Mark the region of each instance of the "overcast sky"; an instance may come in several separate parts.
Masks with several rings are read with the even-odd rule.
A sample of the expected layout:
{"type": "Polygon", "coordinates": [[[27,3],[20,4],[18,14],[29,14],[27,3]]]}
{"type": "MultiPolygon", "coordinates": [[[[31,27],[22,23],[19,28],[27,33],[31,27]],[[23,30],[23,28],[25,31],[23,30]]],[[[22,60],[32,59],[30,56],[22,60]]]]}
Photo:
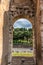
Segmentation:
{"type": "Polygon", "coordinates": [[[32,28],[32,25],[30,21],[26,19],[22,18],[17,20],[16,20],[13,26],[15,28],[32,28]]]}

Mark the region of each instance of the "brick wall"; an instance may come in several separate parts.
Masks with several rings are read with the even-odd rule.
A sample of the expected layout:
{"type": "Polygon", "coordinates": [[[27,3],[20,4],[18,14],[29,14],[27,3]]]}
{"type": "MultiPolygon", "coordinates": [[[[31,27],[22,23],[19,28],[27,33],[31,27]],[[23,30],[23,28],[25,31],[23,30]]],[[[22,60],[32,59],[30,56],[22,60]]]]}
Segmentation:
{"type": "MultiPolygon", "coordinates": [[[[9,0],[1,0],[1,3],[0,3],[0,65],[1,65],[2,52],[3,52],[3,23],[4,23],[4,13],[5,11],[8,11],[9,8],[9,0]]],[[[40,27],[40,30],[41,30],[41,44],[42,44],[42,47],[43,47],[43,0],[40,0],[40,9],[41,9],[41,21],[40,22],[41,22],[41,27],[40,27]]],[[[43,52],[42,52],[42,55],[43,55],[43,52]]],[[[43,56],[42,59],[43,59],[43,56]]],[[[42,49],[43,49],[43,48],[42,49]]]]}

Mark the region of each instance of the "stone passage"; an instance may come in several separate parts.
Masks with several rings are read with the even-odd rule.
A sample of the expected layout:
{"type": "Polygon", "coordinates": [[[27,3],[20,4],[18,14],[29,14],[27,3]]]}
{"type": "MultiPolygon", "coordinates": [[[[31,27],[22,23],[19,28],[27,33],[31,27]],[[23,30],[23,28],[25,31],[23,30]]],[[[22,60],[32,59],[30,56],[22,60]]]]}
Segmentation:
{"type": "Polygon", "coordinates": [[[31,58],[23,57],[13,57],[12,60],[12,65],[35,65],[34,58],[30,57],[31,58]]]}
{"type": "MultiPolygon", "coordinates": [[[[36,40],[37,43],[36,44],[37,45],[37,48],[36,49],[38,48],[38,50],[37,50],[37,57],[39,59],[37,63],[38,63],[38,65],[43,65],[42,62],[43,62],[43,0],[0,0],[0,65],[8,65],[8,64],[7,64],[8,62],[6,63],[6,61],[11,61],[9,60],[9,57],[11,57],[11,43],[12,43],[12,41],[10,41],[11,39],[13,37],[11,36],[10,38],[9,37],[10,35],[9,35],[9,28],[11,31],[12,29],[10,29],[11,27],[10,26],[13,25],[14,22],[13,21],[17,20],[18,18],[26,18],[32,21],[34,27],[35,26],[35,29],[37,33],[35,33],[36,34],[36,37],[37,39],[36,40]],[[42,61],[41,62],[39,58],[41,58],[41,54],[42,54],[42,61]],[[34,15],[36,16],[36,19],[34,20],[34,15]],[[36,7],[37,7],[37,12],[36,12],[36,7]],[[40,13],[39,13],[39,10],[40,10],[40,13]],[[35,14],[37,13],[37,16],[35,14]],[[40,38],[41,38],[41,41],[40,41],[40,38]],[[42,51],[40,49],[42,48],[42,51]],[[39,3],[39,1],[41,2],[39,3]],[[27,15],[26,17],[25,15],[27,15]],[[34,25],[34,23],[36,24],[34,25]],[[40,35],[40,33],[42,34],[40,35]],[[8,55],[8,57],[6,57],[8,55]],[[8,59],[6,60],[6,58],[8,59]],[[39,22],[40,22],[40,25],[39,22]],[[38,1],[36,2],[36,1],[38,1]],[[8,15],[6,16],[6,15],[8,15]],[[35,20],[37,20],[35,21],[35,20]],[[39,29],[39,28],[41,28],[39,29]],[[5,33],[7,33],[5,34],[5,33]],[[40,45],[42,45],[40,46],[40,45]],[[40,52],[38,53],[38,52],[40,52]],[[40,6],[39,6],[40,5],[40,6]],[[36,12],[36,13],[35,12],[36,12]],[[34,14],[34,15],[33,14],[34,14]],[[24,15],[24,16],[23,16],[24,15]],[[39,15],[40,15],[40,16],[39,15]],[[18,16],[18,17],[17,16],[18,16]],[[17,17],[17,18],[16,17],[17,17]],[[40,20],[40,21],[39,21],[40,20]],[[38,31],[38,32],[37,31],[38,31]],[[37,35],[38,34],[38,35],[37,35]],[[41,46],[42,46],[42,47],[41,46]],[[41,47],[41,48],[40,47],[41,47]],[[39,54],[39,55],[38,55],[39,54]],[[6,57],[6,58],[5,57],[6,57]],[[40,62],[39,62],[40,61],[40,62]]],[[[12,58],[12,65],[36,65],[34,64],[34,59],[33,58],[16,58],[14,57],[12,58]]],[[[10,33],[11,34],[11,32],[10,33]]],[[[9,65],[10,65],[10,64],[9,65]]]]}

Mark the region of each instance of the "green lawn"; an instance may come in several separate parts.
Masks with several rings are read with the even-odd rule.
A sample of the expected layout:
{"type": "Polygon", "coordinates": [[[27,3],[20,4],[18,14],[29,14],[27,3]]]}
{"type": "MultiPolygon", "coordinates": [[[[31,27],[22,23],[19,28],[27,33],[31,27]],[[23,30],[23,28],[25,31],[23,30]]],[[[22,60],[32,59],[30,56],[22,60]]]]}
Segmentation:
{"type": "Polygon", "coordinates": [[[27,57],[33,57],[34,56],[33,52],[12,52],[12,56],[16,56],[27,57]]]}

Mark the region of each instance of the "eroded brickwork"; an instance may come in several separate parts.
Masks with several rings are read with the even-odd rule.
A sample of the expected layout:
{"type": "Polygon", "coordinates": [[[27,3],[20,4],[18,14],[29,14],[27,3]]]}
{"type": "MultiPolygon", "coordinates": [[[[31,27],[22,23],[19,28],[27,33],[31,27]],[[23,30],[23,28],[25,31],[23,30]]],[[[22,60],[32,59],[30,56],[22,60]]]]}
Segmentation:
{"type": "MultiPolygon", "coordinates": [[[[9,3],[10,3],[10,0],[1,0],[1,2],[0,2],[0,65],[1,65],[1,62],[2,62],[1,58],[2,59],[2,54],[3,54],[3,45],[5,45],[3,44],[3,34],[4,32],[3,32],[3,25],[5,22],[4,22],[4,13],[5,13],[5,11],[8,11],[9,10],[9,3]]],[[[40,22],[41,22],[40,30],[41,29],[41,44],[42,44],[42,47],[43,47],[43,0],[40,0],[41,20],[40,22]]],[[[15,0],[16,1],[12,0],[14,4],[15,3],[18,4],[19,3],[21,5],[23,3],[23,6],[25,2],[28,3],[28,0],[15,0]]],[[[6,52],[9,52],[7,50],[4,51],[5,53],[4,55],[6,55],[6,52]]],[[[23,10],[22,11],[20,10],[21,7],[18,10],[20,10],[20,13],[24,13],[22,12],[23,10]]],[[[3,65],[6,65],[5,60],[3,61],[4,62],[3,65]]],[[[42,59],[43,59],[43,52],[42,52],[42,59]]],[[[16,10],[16,14],[19,12],[16,10]]],[[[35,1],[33,0],[35,4],[35,1]]],[[[26,10],[26,12],[29,10],[26,10]]],[[[43,48],[42,48],[42,51],[43,51],[43,48]]],[[[8,30],[8,27],[7,30],[5,32],[8,30]]],[[[5,19],[7,18],[5,17],[5,19]]],[[[6,49],[6,47],[5,48],[6,49]]],[[[30,1],[30,0],[29,1],[30,1]]],[[[32,1],[32,0],[31,0],[32,1]]],[[[11,4],[12,4],[12,3],[11,4]]],[[[26,13],[27,14],[27,13],[26,13]]],[[[13,14],[12,14],[13,15],[13,14]]],[[[6,26],[5,26],[6,27],[6,26]]],[[[8,34],[8,33],[7,33],[8,34]]],[[[7,36],[7,35],[6,35],[7,36]]],[[[6,39],[7,40],[7,39],[6,39]]],[[[6,42],[6,41],[5,41],[6,42]]]]}

